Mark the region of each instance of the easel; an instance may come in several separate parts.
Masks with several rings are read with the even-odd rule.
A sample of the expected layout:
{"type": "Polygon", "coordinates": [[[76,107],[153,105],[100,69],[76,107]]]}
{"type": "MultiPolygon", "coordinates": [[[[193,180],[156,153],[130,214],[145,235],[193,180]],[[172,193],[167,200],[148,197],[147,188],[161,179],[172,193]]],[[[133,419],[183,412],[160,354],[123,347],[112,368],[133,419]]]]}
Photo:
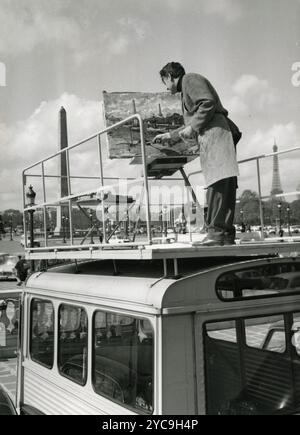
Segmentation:
{"type": "MultiPolygon", "coordinates": [[[[193,202],[196,204],[198,209],[201,209],[201,206],[198,200],[194,190],[183,167],[195,158],[195,156],[187,155],[181,155],[175,151],[168,147],[160,149],[162,156],[153,156],[147,157],[147,170],[148,176],[155,180],[160,180],[165,177],[169,177],[173,175],[178,171],[179,171],[184,181],[187,194],[188,199],[191,192],[193,202]],[[163,155],[165,152],[170,155],[163,155]]],[[[140,213],[142,203],[144,194],[144,183],[142,187],[138,212],[140,213]]],[[[132,164],[140,164],[141,160],[140,156],[135,156],[131,163],[132,164]]],[[[140,215],[135,227],[134,236],[133,242],[135,240],[137,228],[140,219],[140,215]]],[[[189,225],[190,231],[190,240],[191,238],[191,225],[189,225]]]]}

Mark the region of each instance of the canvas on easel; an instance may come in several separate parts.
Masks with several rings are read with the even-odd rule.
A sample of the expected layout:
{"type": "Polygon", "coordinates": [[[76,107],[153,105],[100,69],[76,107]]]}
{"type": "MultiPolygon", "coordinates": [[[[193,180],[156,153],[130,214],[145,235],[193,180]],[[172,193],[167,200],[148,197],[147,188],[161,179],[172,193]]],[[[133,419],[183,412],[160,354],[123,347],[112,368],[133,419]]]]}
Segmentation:
{"type": "MultiPolygon", "coordinates": [[[[151,158],[161,156],[163,152],[153,146],[152,142],[154,137],[159,134],[171,131],[183,126],[184,120],[182,115],[181,102],[180,97],[165,93],[127,92],[112,92],[110,93],[103,91],[103,108],[105,125],[108,127],[138,112],[144,121],[145,133],[146,151],[147,157],[151,158]]],[[[108,155],[111,159],[134,158],[141,156],[140,130],[138,121],[134,120],[127,123],[121,127],[107,134],[108,155]]],[[[196,137],[193,141],[185,141],[179,140],[171,143],[169,154],[181,156],[188,156],[190,161],[198,156],[196,137]]]]}

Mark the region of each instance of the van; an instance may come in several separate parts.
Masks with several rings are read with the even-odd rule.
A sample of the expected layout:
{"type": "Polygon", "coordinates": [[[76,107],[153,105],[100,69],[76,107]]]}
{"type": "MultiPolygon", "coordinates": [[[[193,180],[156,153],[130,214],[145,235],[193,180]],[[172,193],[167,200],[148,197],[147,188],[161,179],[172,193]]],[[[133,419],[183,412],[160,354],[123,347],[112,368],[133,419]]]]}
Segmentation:
{"type": "Polygon", "coordinates": [[[118,275],[111,260],[86,262],[78,266],[80,275],[73,264],[30,276],[22,295],[21,338],[18,363],[18,386],[15,406],[19,414],[174,415],[263,415],[294,414],[299,412],[300,398],[297,391],[300,357],[293,343],[293,325],[300,313],[300,291],[283,292],[250,285],[249,275],[267,284],[270,277],[300,271],[300,259],[278,258],[236,261],[222,258],[203,259],[196,258],[178,261],[179,275],[160,276],[160,262],[118,260],[118,275]],[[281,326],[280,347],[273,329],[279,321],[281,326]]]}

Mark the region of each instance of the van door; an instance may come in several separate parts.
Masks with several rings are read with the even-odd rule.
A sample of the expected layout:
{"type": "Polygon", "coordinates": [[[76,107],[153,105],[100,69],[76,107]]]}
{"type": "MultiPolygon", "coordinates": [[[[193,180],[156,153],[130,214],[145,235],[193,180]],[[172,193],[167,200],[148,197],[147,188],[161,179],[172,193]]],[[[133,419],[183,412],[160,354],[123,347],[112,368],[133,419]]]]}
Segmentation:
{"type": "Polygon", "coordinates": [[[19,335],[20,313],[20,303],[22,291],[12,291],[2,292],[1,290],[0,297],[0,360],[6,360],[12,358],[16,358],[17,354],[18,340],[19,335]]]}

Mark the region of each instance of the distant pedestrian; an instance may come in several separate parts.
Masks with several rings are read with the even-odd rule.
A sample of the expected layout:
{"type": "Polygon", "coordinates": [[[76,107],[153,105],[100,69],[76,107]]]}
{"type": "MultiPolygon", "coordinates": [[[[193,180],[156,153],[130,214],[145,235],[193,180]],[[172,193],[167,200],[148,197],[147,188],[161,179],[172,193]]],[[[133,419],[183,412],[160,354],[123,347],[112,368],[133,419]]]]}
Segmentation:
{"type": "Polygon", "coordinates": [[[100,228],[98,230],[99,241],[101,245],[103,243],[103,239],[104,237],[102,232],[100,228]]]}
{"type": "Polygon", "coordinates": [[[15,266],[16,273],[17,279],[18,281],[17,286],[21,286],[24,281],[25,283],[28,273],[28,266],[25,259],[22,258],[22,256],[18,256],[18,261],[15,266]]]}

